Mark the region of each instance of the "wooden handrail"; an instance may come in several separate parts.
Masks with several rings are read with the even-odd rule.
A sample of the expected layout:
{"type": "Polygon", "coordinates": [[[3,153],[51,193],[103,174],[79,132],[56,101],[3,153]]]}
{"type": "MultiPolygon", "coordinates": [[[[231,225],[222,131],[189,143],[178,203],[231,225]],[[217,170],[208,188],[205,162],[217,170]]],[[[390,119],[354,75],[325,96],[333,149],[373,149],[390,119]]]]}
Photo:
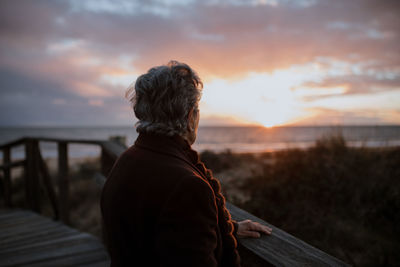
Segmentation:
{"type": "Polygon", "coordinates": [[[0,170],[4,170],[9,169],[20,166],[24,166],[26,164],[26,160],[17,160],[19,161],[15,161],[10,163],[0,165],[0,170]]]}
{"type": "Polygon", "coordinates": [[[278,228],[243,210],[228,202],[227,201],[226,206],[230,212],[234,220],[240,221],[248,219],[268,226],[273,229],[271,236],[262,235],[262,237],[258,239],[240,239],[240,243],[245,247],[269,263],[276,266],[349,266],[349,265],[334,257],[312,246],[297,238],[278,228]]]}
{"type": "Polygon", "coordinates": [[[0,145],[0,150],[2,150],[8,148],[9,148],[20,145],[25,144],[25,142],[27,138],[25,137],[21,138],[20,138],[10,142],[3,144],[0,145]]]}
{"type": "Polygon", "coordinates": [[[41,137],[23,137],[0,145],[0,150],[2,150],[8,147],[13,147],[25,144],[27,140],[33,140],[47,142],[57,142],[55,143],[61,142],[79,144],[87,144],[100,145],[104,142],[109,142],[107,141],[102,140],[86,139],[81,139],[61,138],[41,137]]]}

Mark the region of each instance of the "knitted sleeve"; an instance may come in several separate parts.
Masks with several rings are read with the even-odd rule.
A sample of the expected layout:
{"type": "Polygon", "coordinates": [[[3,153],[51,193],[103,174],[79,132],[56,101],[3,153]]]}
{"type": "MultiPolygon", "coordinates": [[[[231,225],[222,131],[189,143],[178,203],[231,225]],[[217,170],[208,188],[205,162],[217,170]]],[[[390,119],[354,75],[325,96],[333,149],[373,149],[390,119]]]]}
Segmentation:
{"type": "Polygon", "coordinates": [[[234,220],[231,220],[234,226],[233,234],[235,237],[236,238],[237,238],[238,224],[238,222],[234,220]]]}

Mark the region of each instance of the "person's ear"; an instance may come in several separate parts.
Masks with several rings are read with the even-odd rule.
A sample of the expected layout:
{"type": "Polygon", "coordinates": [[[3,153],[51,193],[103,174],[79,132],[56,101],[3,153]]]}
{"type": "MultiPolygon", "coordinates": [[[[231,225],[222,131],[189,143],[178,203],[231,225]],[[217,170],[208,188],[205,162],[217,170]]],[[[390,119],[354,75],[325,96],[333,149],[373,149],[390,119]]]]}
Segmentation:
{"type": "Polygon", "coordinates": [[[188,119],[187,130],[191,132],[193,132],[195,127],[194,125],[195,123],[195,119],[194,108],[191,108],[188,114],[188,119]]]}

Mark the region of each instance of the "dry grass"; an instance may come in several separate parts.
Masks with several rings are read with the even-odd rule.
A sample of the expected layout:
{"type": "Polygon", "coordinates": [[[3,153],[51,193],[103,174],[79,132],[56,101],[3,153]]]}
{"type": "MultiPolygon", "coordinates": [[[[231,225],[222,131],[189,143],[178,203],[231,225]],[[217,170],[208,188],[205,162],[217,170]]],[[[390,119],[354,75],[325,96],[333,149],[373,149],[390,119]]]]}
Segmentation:
{"type": "MultiPolygon", "coordinates": [[[[324,251],[356,266],[394,266],[400,262],[400,184],[400,148],[373,149],[369,148],[349,148],[341,136],[325,138],[316,142],[315,146],[305,150],[294,149],[258,155],[236,155],[227,153],[202,157],[205,162],[214,157],[223,157],[220,162],[232,159],[236,163],[227,167],[217,166],[215,176],[222,177],[221,182],[229,200],[251,213],[300,238],[324,251]],[[229,175],[230,179],[225,179],[224,175],[229,175]]],[[[213,169],[214,160],[208,164],[213,169]]]]}

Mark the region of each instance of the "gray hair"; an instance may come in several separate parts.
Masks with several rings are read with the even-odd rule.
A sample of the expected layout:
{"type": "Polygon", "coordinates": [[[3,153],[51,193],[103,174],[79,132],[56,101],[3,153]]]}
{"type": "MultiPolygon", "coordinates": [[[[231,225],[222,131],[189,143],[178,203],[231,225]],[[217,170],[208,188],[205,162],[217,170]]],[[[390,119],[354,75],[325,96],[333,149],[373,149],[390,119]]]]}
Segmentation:
{"type": "Polygon", "coordinates": [[[138,77],[134,85],[129,87],[126,96],[130,101],[135,114],[139,121],[135,124],[137,133],[148,133],[172,136],[176,134],[183,136],[187,131],[187,118],[188,114],[193,107],[198,117],[198,103],[201,97],[201,92],[203,85],[197,74],[186,64],[171,60],[168,64],[151,68],[148,72],[138,77]]]}

